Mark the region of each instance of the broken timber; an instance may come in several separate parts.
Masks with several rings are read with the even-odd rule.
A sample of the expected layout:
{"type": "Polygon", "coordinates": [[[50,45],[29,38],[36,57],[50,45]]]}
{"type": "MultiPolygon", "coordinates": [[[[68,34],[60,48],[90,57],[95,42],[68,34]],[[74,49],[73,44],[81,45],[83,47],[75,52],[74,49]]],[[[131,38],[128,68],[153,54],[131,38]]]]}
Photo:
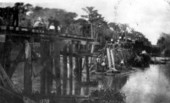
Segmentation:
{"type": "Polygon", "coordinates": [[[17,93],[21,93],[21,90],[20,89],[15,87],[13,83],[8,76],[1,65],[0,63],[0,80],[5,88],[8,89],[9,89],[16,92],[17,93]]]}

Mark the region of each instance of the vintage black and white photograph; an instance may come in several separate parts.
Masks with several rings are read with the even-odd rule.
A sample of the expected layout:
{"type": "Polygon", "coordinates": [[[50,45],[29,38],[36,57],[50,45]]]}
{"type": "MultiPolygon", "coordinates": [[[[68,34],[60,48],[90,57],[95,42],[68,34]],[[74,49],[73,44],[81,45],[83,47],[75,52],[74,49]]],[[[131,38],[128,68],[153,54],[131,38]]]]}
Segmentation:
{"type": "Polygon", "coordinates": [[[0,0],[0,103],[170,103],[170,0],[0,0]]]}

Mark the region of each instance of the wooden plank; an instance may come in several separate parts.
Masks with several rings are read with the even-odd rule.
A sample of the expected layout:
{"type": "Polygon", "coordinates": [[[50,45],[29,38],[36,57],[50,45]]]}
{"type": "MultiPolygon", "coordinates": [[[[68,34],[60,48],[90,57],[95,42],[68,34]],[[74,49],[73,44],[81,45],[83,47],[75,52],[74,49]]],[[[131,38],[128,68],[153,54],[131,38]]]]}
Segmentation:
{"type": "Polygon", "coordinates": [[[66,56],[72,55],[74,57],[86,57],[84,56],[92,57],[99,56],[97,54],[91,53],[72,53],[68,52],[70,53],[65,53],[62,51],[59,53],[62,55],[68,55],[66,56]]]}
{"type": "MultiPolygon", "coordinates": [[[[67,39],[81,41],[89,41],[94,42],[94,39],[93,39],[86,37],[73,36],[61,36],[60,34],[59,38],[62,39],[67,39]]],[[[97,42],[96,43],[97,45],[97,42]]]]}

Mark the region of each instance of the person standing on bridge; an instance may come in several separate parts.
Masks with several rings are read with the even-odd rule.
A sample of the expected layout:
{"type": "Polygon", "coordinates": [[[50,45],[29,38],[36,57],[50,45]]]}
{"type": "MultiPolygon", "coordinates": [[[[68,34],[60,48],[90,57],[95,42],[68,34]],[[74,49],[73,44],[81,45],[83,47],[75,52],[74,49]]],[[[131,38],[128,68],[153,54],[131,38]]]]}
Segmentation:
{"type": "Polygon", "coordinates": [[[57,33],[59,32],[59,24],[60,24],[58,20],[56,20],[52,17],[51,17],[47,20],[49,21],[49,25],[48,26],[49,30],[53,30],[52,29],[57,33]]]}
{"type": "Polygon", "coordinates": [[[15,3],[15,6],[13,8],[13,24],[12,22],[13,26],[19,26],[19,18],[20,8],[22,4],[23,6],[23,3],[15,3]]]}

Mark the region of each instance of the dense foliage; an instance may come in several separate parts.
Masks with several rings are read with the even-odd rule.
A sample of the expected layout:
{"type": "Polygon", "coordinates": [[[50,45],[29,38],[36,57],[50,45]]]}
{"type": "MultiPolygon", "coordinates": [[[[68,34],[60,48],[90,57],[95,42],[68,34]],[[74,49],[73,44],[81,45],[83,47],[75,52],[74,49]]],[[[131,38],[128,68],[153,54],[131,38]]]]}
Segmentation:
{"type": "MultiPolygon", "coordinates": [[[[93,7],[87,7],[83,8],[83,11],[86,12],[86,15],[82,15],[82,17],[78,19],[77,18],[77,14],[73,12],[68,12],[62,9],[56,9],[45,8],[38,6],[34,6],[30,4],[18,3],[16,3],[13,8],[18,7],[19,9],[19,25],[25,27],[34,27],[36,21],[41,20],[42,24],[41,26],[45,29],[48,29],[51,22],[54,23],[54,27],[59,27],[60,29],[61,34],[65,34],[76,35],[94,38],[94,39],[100,43],[100,46],[96,48],[103,48],[103,46],[105,46],[106,41],[110,41],[112,37],[114,42],[118,42],[116,41],[121,37],[119,36],[124,36],[124,40],[129,40],[133,42],[137,42],[135,44],[135,49],[139,51],[144,50],[150,52],[150,48],[151,44],[147,38],[141,33],[136,31],[132,28],[130,27],[126,24],[121,24],[113,22],[108,23],[100,13],[93,7]]],[[[4,21],[6,20],[1,20],[4,21]]]]}
{"type": "Polygon", "coordinates": [[[162,33],[162,34],[158,40],[157,45],[160,49],[161,50],[161,54],[165,56],[170,56],[170,35],[165,33],[162,33]]]}

